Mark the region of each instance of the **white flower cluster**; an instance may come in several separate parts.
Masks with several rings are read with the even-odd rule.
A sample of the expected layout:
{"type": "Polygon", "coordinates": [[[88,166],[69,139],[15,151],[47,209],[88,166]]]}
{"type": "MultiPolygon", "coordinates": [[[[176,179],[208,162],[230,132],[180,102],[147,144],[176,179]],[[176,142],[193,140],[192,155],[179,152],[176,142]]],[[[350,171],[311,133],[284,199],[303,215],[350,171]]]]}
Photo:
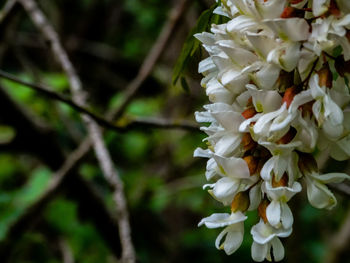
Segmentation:
{"type": "Polygon", "coordinates": [[[203,219],[199,224],[212,228],[225,227],[215,242],[217,248],[222,249],[228,254],[234,253],[242,243],[247,211],[257,210],[261,220],[250,230],[253,237],[252,258],[256,261],[270,260],[281,261],[285,252],[280,238],[287,237],[292,233],[293,215],[288,205],[289,200],[302,189],[300,181],[306,182],[308,200],[314,207],[332,209],[336,204],[336,198],[325,184],[337,183],[349,178],[346,174],[339,173],[319,174],[316,162],[312,154],[316,150],[328,150],[331,157],[337,160],[344,160],[350,157],[350,112],[344,108],[350,103],[349,85],[347,76],[350,72],[350,0],[221,0],[221,5],[213,12],[228,18],[228,23],[212,25],[211,30],[194,36],[201,41],[210,56],[199,63],[199,70],[204,76],[201,84],[205,89],[211,103],[204,106],[205,111],[196,113],[196,121],[211,124],[201,128],[207,135],[208,149],[197,148],[195,156],[208,158],[205,178],[212,183],[204,186],[215,199],[227,206],[231,205],[231,213],[217,213],[203,219]]]}

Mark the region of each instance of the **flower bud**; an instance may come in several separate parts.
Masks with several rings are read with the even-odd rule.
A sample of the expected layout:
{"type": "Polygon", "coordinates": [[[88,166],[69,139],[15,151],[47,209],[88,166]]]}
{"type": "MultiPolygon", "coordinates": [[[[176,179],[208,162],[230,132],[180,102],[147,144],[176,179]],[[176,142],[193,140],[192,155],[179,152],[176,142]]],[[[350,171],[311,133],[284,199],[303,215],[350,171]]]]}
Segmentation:
{"type": "Polygon", "coordinates": [[[303,175],[307,174],[311,174],[314,172],[318,172],[318,167],[317,163],[315,159],[312,155],[307,153],[303,153],[299,152],[298,155],[299,155],[298,166],[300,170],[303,175]]]}
{"type": "Polygon", "coordinates": [[[297,4],[303,1],[304,0],[290,0],[290,2],[289,0],[290,4],[294,4],[292,5],[297,4]]]}
{"type": "Polygon", "coordinates": [[[296,14],[296,8],[291,7],[287,6],[283,11],[281,15],[279,16],[282,18],[290,18],[295,16],[296,14]]]}
{"type": "Polygon", "coordinates": [[[332,74],[329,68],[328,63],[326,63],[317,73],[319,76],[319,83],[320,87],[324,87],[331,88],[332,86],[332,74]]]}
{"type": "MultiPolygon", "coordinates": [[[[338,74],[342,77],[344,77],[346,73],[350,73],[350,61],[345,61],[343,56],[340,56],[335,59],[335,68],[338,74]]],[[[349,40],[350,42],[350,37],[349,40]]]]}
{"type": "Polygon", "coordinates": [[[277,182],[274,174],[272,177],[272,183],[271,181],[272,187],[276,188],[279,187],[284,187],[288,186],[288,184],[289,178],[287,173],[284,173],[280,180],[278,181],[277,182]]]}
{"type": "Polygon", "coordinates": [[[266,214],[266,209],[270,202],[266,199],[263,199],[259,205],[258,208],[258,213],[259,217],[263,219],[264,223],[267,223],[268,222],[266,214]]]}
{"type": "Polygon", "coordinates": [[[244,136],[243,134],[241,143],[242,144],[245,151],[249,151],[250,150],[256,146],[256,143],[252,138],[250,134],[251,133],[244,133],[244,136]]]}
{"type": "Polygon", "coordinates": [[[298,91],[297,87],[293,86],[291,87],[286,89],[286,90],[282,99],[282,103],[286,102],[287,107],[288,109],[293,100],[295,95],[299,92],[298,91]]]}
{"type": "Polygon", "coordinates": [[[336,1],[335,0],[331,0],[330,3],[329,9],[328,10],[330,14],[336,16],[334,17],[339,17],[341,14],[341,12],[337,5],[336,1]]]}
{"type": "Polygon", "coordinates": [[[236,194],[231,204],[231,211],[234,213],[238,211],[244,212],[249,208],[250,202],[248,191],[244,191],[246,192],[240,192],[236,194]]]}
{"type": "Polygon", "coordinates": [[[247,156],[243,157],[243,160],[247,163],[249,170],[251,176],[255,174],[257,170],[258,164],[258,160],[252,156],[250,155],[251,156],[247,156]]]}
{"type": "Polygon", "coordinates": [[[295,128],[291,127],[289,131],[275,143],[280,144],[287,144],[291,142],[294,138],[297,132],[295,128]]]}
{"type": "Polygon", "coordinates": [[[251,108],[248,108],[241,113],[244,118],[247,119],[251,118],[252,117],[257,113],[254,107],[249,107],[251,108]]]}

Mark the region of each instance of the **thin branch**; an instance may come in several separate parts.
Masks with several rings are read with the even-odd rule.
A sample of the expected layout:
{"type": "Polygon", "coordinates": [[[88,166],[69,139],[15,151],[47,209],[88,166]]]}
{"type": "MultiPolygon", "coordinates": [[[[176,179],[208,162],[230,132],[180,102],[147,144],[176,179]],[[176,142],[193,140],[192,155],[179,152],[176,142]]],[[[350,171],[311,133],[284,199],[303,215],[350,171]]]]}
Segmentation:
{"type": "MultiPolygon", "coordinates": [[[[119,237],[119,232],[114,215],[109,210],[106,206],[103,198],[95,187],[78,173],[72,166],[64,177],[64,182],[58,183],[52,188],[52,194],[49,195],[44,203],[39,197],[38,202],[31,204],[13,223],[6,236],[6,239],[0,242],[0,254],[1,262],[8,262],[15,249],[15,245],[22,236],[24,232],[29,230],[38,220],[42,211],[44,210],[48,202],[57,196],[58,193],[64,190],[68,196],[78,204],[80,214],[82,219],[89,220],[95,225],[96,229],[116,257],[120,256],[121,252],[119,237]],[[25,213],[29,209],[31,213],[25,213]]],[[[5,91],[0,87],[0,110],[7,113],[0,116],[1,122],[16,128],[16,137],[11,141],[11,145],[7,145],[11,149],[0,149],[11,151],[29,153],[37,157],[53,171],[62,170],[62,165],[67,162],[66,158],[63,154],[59,146],[55,132],[48,126],[44,123],[37,121],[37,116],[31,113],[29,109],[24,109],[22,105],[15,103],[5,91]]],[[[91,146],[88,140],[89,147],[83,151],[85,157],[91,146]]],[[[76,160],[77,165],[80,163],[76,160]]]]}
{"type": "Polygon", "coordinates": [[[339,230],[330,239],[329,247],[324,258],[323,262],[326,263],[334,263],[338,262],[340,256],[342,252],[343,252],[348,248],[350,240],[350,209],[349,209],[344,221],[339,230]]]}
{"type": "MultiPolygon", "coordinates": [[[[44,208],[57,193],[60,189],[67,175],[72,175],[72,172],[79,162],[86,151],[90,146],[89,144],[85,143],[78,146],[80,147],[70,154],[62,166],[53,176],[49,184],[49,185],[36,201],[28,207],[25,210],[21,216],[17,220],[12,223],[8,229],[7,235],[7,243],[1,245],[2,252],[8,253],[2,250],[6,250],[7,246],[11,246],[11,242],[26,229],[28,228],[29,222],[32,222],[34,218],[37,218],[38,212],[44,208]]],[[[5,259],[7,257],[2,254],[5,259]]]]}
{"type": "Polygon", "coordinates": [[[59,240],[59,245],[62,255],[63,263],[74,263],[74,257],[72,249],[66,240],[62,239],[59,240]]]}
{"type": "Polygon", "coordinates": [[[0,12],[0,23],[1,23],[6,19],[7,19],[9,15],[14,9],[17,3],[17,0],[8,0],[4,5],[0,12]]]}
{"type": "MultiPolygon", "coordinates": [[[[162,34],[168,36],[166,41],[165,39],[164,41],[164,37],[159,37],[157,41],[153,47],[152,50],[158,49],[159,54],[157,57],[153,56],[151,57],[155,58],[154,63],[159,59],[160,55],[165,47],[166,45],[162,45],[158,43],[165,42],[163,41],[168,42],[175,29],[175,26],[170,26],[173,22],[173,25],[177,24],[180,19],[181,16],[176,16],[174,20],[173,16],[164,27],[162,31],[163,32],[167,32],[162,34]]],[[[87,138],[80,144],[82,145],[78,148],[81,149],[85,149],[85,152],[81,154],[84,156],[89,152],[89,147],[85,148],[81,146],[83,145],[87,145],[91,146],[91,142],[89,138],[87,138]]],[[[153,120],[152,122],[154,127],[161,127],[165,125],[163,124],[166,124],[165,126],[170,126],[169,123],[169,119],[166,123],[163,121],[157,121],[153,120]]],[[[142,84],[143,82],[146,78],[145,74],[144,76],[144,80],[140,82],[139,81],[138,87],[136,86],[135,94],[136,92],[142,84]]],[[[182,3],[181,2],[177,8],[179,10],[178,14],[183,13],[184,10],[181,10],[182,3]]],[[[139,126],[143,123],[142,122],[139,118],[137,121],[137,125],[139,126]]],[[[146,59],[144,63],[143,62],[143,67],[147,67],[145,65],[149,64],[146,59]]],[[[117,111],[121,113],[118,114],[122,115],[120,114],[125,110],[121,108],[117,111]]],[[[133,125],[132,121],[129,120],[128,125],[132,126],[133,125]]],[[[151,67],[149,67],[150,72],[148,73],[149,75],[154,65],[151,67]]],[[[144,123],[150,123],[150,120],[148,120],[144,123]]],[[[179,126],[178,122],[177,122],[176,126],[179,126]]],[[[191,126],[195,126],[192,124],[188,125],[191,126]]],[[[134,86],[130,84],[129,87],[132,86],[130,87],[134,86]]],[[[67,171],[67,173],[71,172],[72,171],[67,171]]],[[[111,116],[114,114],[108,114],[111,116]]],[[[142,70],[139,71],[142,72],[142,70]]],[[[150,60],[149,58],[148,61],[150,60]]],[[[56,186],[58,185],[57,183],[56,186]]]]}
{"type": "Polygon", "coordinates": [[[331,183],[333,184],[329,184],[330,188],[343,195],[350,197],[350,186],[344,183],[338,183],[340,184],[331,183]]]}
{"type": "Polygon", "coordinates": [[[172,36],[174,31],[180,20],[186,12],[185,13],[186,8],[190,1],[186,0],[181,0],[174,8],[171,12],[169,19],[164,26],[157,40],[143,62],[139,71],[137,75],[130,83],[126,88],[122,101],[119,107],[112,111],[110,113],[108,116],[114,119],[120,118],[131,101],[147,78],[152,72],[154,67],[165,49],[166,46],[172,36]]]}
{"type": "Polygon", "coordinates": [[[117,132],[122,132],[130,129],[150,127],[151,128],[176,129],[182,129],[198,131],[198,126],[194,123],[190,121],[183,121],[181,120],[177,121],[158,118],[137,118],[135,119],[131,118],[127,119],[127,125],[117,125],[100,116],[84,107],[83,107],[76,103],[68,97],[56,92],[51,88],[49,88],[41,84],[37,84],[25,81],[15,76],[4,71],[0,70],[0,77],[20,84],[32,89],[40,93],[49,98],[62,102],[68,105],[77,111],[85,114],[89,116],[100,125],[106,128],[113,130],[117,132]]]}
{"type": "Polygon", "coordinates": [[[134,119],[131,119],[125,127],[125,129],[140,128],[150,128],[171,129],[182,129],[186,130],[200,132],[198,124],[192,121],[182,120],[173,120],[161,118],[150,117],[146,117],[142,118],[138,117],[134,119]]]}
{"type": "Polygon", "coordinates": [[[92,118],[93,118],[102,125],[104,126],[106,125],[101,123],[107,122],[101,118],[103,117],[98,116],[94,113],[84,107],[83,107],[76,103],[68,97],[56,92],[49,88],[41,84],[37,84],[22,80],[19,78],[7,72],[0,70],[0,77],[20,84],[32,89],[52,99],[57,100],[64,103],[68,105],[77,111],[84,114],[88,115],[92,118]]]}
{"type": "MultiPolygon", "coordinates": [[[[99,162],[104,175],[106,179],[113,188],[116,205],[116,210],[118,218],[118,226],[120,233],[120,238],[122,246],[122,261],[132,263],[136,261],[135,253],[131,238],[131,233],[128,210],[123,188],[123,184],[115,168],[108,151],[105,146],[101,130],[97,123],[88,115],[82,113],[82,118],[88,130],[96,156],[99,162]]],[[[61,65],[68,79],[73,96],[73,101],[80,106],[84,106],[86,103],[86,97],[80,80],[74,68],[60,42],[58,35],[34,0],[20,0],[21,4],[22,4],[34,23],[49,42],[53,53],[55,57],[61,65]]]]}

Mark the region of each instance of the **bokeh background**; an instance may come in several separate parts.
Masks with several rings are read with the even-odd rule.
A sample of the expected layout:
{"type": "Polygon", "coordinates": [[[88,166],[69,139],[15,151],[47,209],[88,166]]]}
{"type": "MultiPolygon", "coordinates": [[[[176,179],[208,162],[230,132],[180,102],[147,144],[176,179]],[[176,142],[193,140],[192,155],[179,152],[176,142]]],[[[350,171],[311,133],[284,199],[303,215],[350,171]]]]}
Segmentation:
{"type": "MultiPolygon", "coordinates": [[[[107,212],[113,210],[112,192],[102,175],[92,150],[78,165],[74,174],[67,178],[58,191],[54,192],[46,203],[33,211],[32,207],[46,190],[54,173],[61,165],[65,157],[76,148],[86,135],[86,131],[77,112],[65,104],[51,100],[34,91],[16,83],[0,79],[0,262],[24,263],[29,262],[75,262],[92,263],[115,262],[120,255],[120,246],[117,227],[107,212]]],[[[205,135],[198,131],[178,129],[159,129],[145,126],[120,132],[105,130],[105,140],[125,186],[131,222],[132,234],[139,262],[251,262],[250,249],[252,239],[248,230],[259,220],[255,213],[249,213],[244,241],[238,252],[231,256],[215,249],[214,242],[220,231],[196,227],[200,219],[214,212],[229,212],[202,190],[206,160],[193,158],[193,150],[199,146],[205,147],[205,135]]],[[[84,89],[88,92],[88,101],[93,111],[103,115],[107,110],[118,106],[125,89],[137,74],[141,65],[180,1],[148,0],[40,0],[39,4],[57,31],[83,82],[84,89]]],[[[185,41],[201,13],[211,7],[214,1],[192,0],[187,2],[159,60],[135,97],[126,110],[123,118],[144,117],[194,121],[194,112],[208,102],[204,91],[200,86],[200,75],[196,74],[198,61],[206,54],[199,49],[190,59],[176,84],[172,81],[173,70],[185,41]]],[[[313,208],[307,203],[305,191],[291,200],[295,221],[293,235],[284,241],[286,249],[286,262],[350,262],[349,242],[350,232],[349,195],[339,190],[337,207],[332,211],[321,211],[313,208]]],[[[0,23],[0,68],[28,81],[46,84],[58,92],[69,95],[68,81],[52,55],[47,43],[33,24],[21,6],[16,6],[9,17],[0,23]]],[[[327,161],[327,153],[317,153],[325,170],[348,171],[348,163],[327,161]]],[[[6,1],[0,0],[2,8],[6,1]]]]}

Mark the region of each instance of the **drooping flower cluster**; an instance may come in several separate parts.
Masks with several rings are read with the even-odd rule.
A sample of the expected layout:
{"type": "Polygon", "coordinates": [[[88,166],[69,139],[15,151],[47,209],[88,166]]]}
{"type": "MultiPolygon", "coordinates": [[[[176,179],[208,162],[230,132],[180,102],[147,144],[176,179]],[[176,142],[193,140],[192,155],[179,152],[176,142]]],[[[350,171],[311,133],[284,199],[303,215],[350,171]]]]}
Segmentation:
{"type": "Polygon", "coordinates": [[[350,1],[346,0],[222,0],[220,5],[214,12],[228,18],[228,23],[211,26],[211,33],[205,32],[196,35],[210,56],[199,63],[199,70],[204,76],[201,84],[205,89],[211,103],[204,106],[205,111],[196,113],[196,121],[210,124],[201,128],[207,135],[208,149],[196,149],[195,156],[208,158],[206,176],[210,183],[204,186],[214,198],[226,206],[231,206],[231,213],[217,213],[203,219],[199,224],[212,228],[225,227],[215,242],[217,248],[222,249],[228,254],[234,253],[242,243],[244,232],[244,222],[247,218],[246,211],[258,210],[260,221],[250,230],[254,241],[252,245],[252,258],[259,263],[265,259],[279,261],[284,258],[284,249],[280,238],[288,237],[292,233],[293,215],[288,203],[293,196],[302,190],[301,181],[305,181],[308,199],[314,207],[331,209],[338,203],[326,184],[333,182],[337,183],[349,178],[346,174],[339,173],[319,174],[317,164],[312,154],[316,149],[329,151],[330,156],[337,160],[344,160],[350,157],[350,112],[345,109],[350,100],[348,75],[350,71],[350,1]]]}

